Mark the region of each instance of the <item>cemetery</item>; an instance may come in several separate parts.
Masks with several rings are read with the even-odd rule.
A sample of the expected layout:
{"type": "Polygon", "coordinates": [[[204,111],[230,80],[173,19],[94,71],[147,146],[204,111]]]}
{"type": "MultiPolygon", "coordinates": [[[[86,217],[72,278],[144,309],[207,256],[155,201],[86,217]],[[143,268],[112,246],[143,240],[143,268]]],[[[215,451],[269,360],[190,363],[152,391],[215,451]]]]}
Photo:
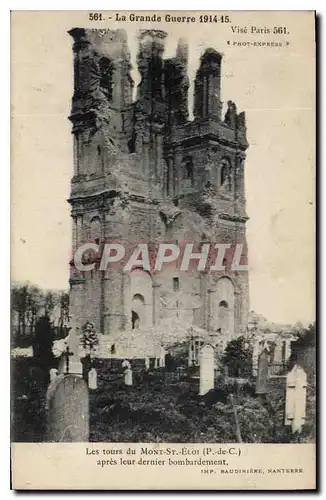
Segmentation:
{"type": "Polygon", "coordinates": [[[157,359],[132,358],[124,359],[114,356],[102,358],[97,355],[98,339],[91,324],[86,324],[82,335],[72,328],[68,337],[55,346],[51,343],[51,356],[46,348],[35,350],[33,357],[16,356],[12,358],[13,389],[12,412],[12,441],[39,442],[145,442],[223,443],[228,442],[267,443],[313,442],[315,438],[315,382],[307,365],[303,369],[299,349],[293,348],[295,355],[289,359],[284,373],[273,376],[270,361],[270,344],[262,345],[258,356],[253,344],[242,337],[230,343],[222,355],[209,342],[197,349],[197,359],[193,358],[192,339],[179,345],[173,346],[157,359]]]}

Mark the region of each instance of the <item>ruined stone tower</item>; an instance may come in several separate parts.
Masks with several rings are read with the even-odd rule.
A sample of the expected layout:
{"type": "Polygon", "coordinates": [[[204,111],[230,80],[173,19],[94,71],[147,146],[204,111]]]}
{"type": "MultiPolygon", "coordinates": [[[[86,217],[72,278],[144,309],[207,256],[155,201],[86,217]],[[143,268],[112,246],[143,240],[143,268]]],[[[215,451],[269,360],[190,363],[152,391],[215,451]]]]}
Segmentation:
{"type": "MultiPolygon", "coordinates": [[[[245,242],[245,224],[247,219],[245,206],[244,175],[245,152],[248,148],[244,113],[238,113],[234,103],[229,101],[227,112],[223,118],[220,95],[222,55],[209,48],[201,56],[194,86],[194,119],[190,121],[188,114],[188,95],[189,83],[187,74],[188,50],[185,42],[180,40],[173,58],[163,59],[165,33],[157,30],[140,31],[137,64],[141,79],[133,102],[133,81],[130,75],[131,66],[126,34],[123,30],[90,30],[76,28],[69,31],[73,39],[74,71],[74,87],[71,116],[74,150],[74,173],[71,183],[70,205],[73,222],[73,254],[82,243],[92,241],[99,245],[107,240],[134,242],[182,241],[228,243],[245,242]]],[[[177,266],[164,273],[152,273],[139,269],[124,274],[120,269],[78,271],[71,262],[71,311],[80,327],[89,319],[103,336],[104,345],[128,343],[128,339],[134,339],[134,349],[141,355],[155,343],[165,343],[187,334],[187,329],[192,325],[222,343],[244,332],[248,307],[248,273],[230,271],[230,258],[225,258],[225,271],[212,275],[207,272],[180,273],[177,266]]]]}

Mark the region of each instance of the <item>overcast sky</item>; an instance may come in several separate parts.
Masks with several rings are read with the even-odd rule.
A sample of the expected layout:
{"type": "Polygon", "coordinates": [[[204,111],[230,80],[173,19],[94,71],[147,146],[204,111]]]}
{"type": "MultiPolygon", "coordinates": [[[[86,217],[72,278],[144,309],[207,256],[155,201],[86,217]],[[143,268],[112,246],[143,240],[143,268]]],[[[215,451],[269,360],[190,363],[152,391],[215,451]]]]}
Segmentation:
{"type": "MultiPolygon", "coordinates": [[[[290,46],[282,48],[232,47],[232,41],[252,40],[263,41],[262,36],[234,35],[227,25],[134,25],[108,24],[104,27],[126,29],[134,67],[137,49],[136,30],[140,28],[159,28],[168,32],[165,57],[174,55],[179,35],[187,37],[189,42],[189,78],[193,81],[200,55],[209,45],[224,54],[222,65],[222,101],[235,100],[239,111],[246,111],[249,147],[245,168],[248,221],[247,226],[250,273],[250,307],[273,321],[294,323],[299,320],[306,323],[314,319],[314,219],[315,213],[314,190],[315,175],[314,158],[314,76],[312,15],[296,13],[264,13],[265,18],[258,20],[257,12],[233,13],[233,25],[288,26],[290,46]]],[[[73,27],[90,27],[85,12],[16,12],[13,17],[12,40],[12,279],[29,281],[48,288],[67,288],[71,241],[71,226],[68,199],[73,165],[71,125],[67,118],[70,112],[72,89],[72,39],[66,32],[73,27]]],[[[265,41],[277,41],[285,38],[267,35],[265,41]]],[[[138,84],[139,77],[135,68],[132,74],[138,84]]]]}

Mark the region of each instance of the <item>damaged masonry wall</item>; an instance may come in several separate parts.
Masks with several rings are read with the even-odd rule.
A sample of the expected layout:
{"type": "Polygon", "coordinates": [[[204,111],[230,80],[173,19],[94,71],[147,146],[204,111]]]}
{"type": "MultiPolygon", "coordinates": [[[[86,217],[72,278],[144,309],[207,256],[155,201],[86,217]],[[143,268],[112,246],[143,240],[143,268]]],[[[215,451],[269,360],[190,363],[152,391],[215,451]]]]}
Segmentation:
{"type": "MultiPolygon", "coordinates": [[[[194,86],[194,120],[190,121],[188,114],[188,98],[189,80],[187,75],[188,49],[185,40],[179,40],[175,57],[164,59],[165,32],[157,30],[140,30],[137,63],[140,79],[134,103],[132,99],[134,83],[130,75],[131,65],[126,32],[122,30],[94,30],[75,28],[68,33],[73,37],[74,81],[71,116],[74,145],[74,175],[72,179],[70,200],[73,222],[73,253],[85,241],[102,242],[109,239],[131,242],[186,241],[193,242],[246,243],[245,232],[246,215],[244,185],[245,152],[247,148],[245,114],[238,112],[235,104],[229,100],[226,115],[222,117],[220,94],[222,55],[212,48],[207,49],[200,59],[194,86]]],[[[227,257],[225,272],[213,276],[197,272],[181,276],[176,268],[167,273],[151,275],[140,270],[125,276],[119,271],[81,273],[71,264],[71,301],[73,314],[81,326],[87,320],[93,321],[97,330],[110,338],[119,338],[119,332],[155,327],[173,321],[187,325],[195,325],[209,332],[223,342],[243,332],[248,308],[248,273],[230,273],[227,257]]]]}

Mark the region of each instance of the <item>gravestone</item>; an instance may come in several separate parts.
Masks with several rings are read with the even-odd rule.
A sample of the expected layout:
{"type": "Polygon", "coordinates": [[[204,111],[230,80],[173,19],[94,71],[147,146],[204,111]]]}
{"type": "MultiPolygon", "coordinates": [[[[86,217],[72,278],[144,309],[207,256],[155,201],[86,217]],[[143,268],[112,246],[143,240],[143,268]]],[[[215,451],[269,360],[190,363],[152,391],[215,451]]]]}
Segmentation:
{"type": "Polygon", "coordinates": [[[214,388],[214,350],[212,346],[206,345],[201,349],[200,354],[199,360],[200,364],[200,380],[199,395],[204,395],[210,390],[214,388]]]}
{"type": "Polygon", "coordinates": [[[47,423],[46,442],[88,442],[89,438],[89,397],[87,383],[79,376],[70,374],[66,375],[62,374],[55,378],[50,384],[48,388],[46,405],[47,411],[47,423]]]}
{"type": "Polygon", "coordinates": [[[97,389],[97,372],[95,368],[91,368],[89,372],[88,373],[88,385],[89,389],[93,390],[97,389]]]}
{"type": "Polygon", "coordinates": [[[133,374],[131,368],[127,368],[125,371],[124,376],[124,381],[126,386],[132,386],[133,382],[133,374]]]}
{"type": "Polygon", "coordinates": [[[292,432],[300,432],[305,422],[306,412],[306,398],[307,376],[304,370],[299,365],[295,365],[291,371],[287,374],[286,381],[286,392],[285,415],[285,425],[292,425],[292,432]]]}
{"type": "Polygon", "coordinates": [[[256,341],[253,348],[252,357],[252,374],[253,376],[257,376],[259,354],[261,350],[261,341],[256,341]]]}
{"type": "Polygon", "coordinates": [[[162,346],[160,350],[159,366],[162,368],[165,368],[165,361],[166,351],[163,346],[162,346]]]}
{"type": "Polygon", "coordinates": [[[89,373],[92,367],[92,360],[90,355],[88,354],[83,358],[81,359],[83,368],[83,377],[86,382],[88,382],[88,379],[89,373]]]}
{"type": "Polygon", "coordinates": [[[266,394],[267,390],[267,385],[269,377],[269,365],[270,353],[266,347],[261,353],[258,358],[258,366],[256,384],[256,394],[261,395],[266,394]]]}

